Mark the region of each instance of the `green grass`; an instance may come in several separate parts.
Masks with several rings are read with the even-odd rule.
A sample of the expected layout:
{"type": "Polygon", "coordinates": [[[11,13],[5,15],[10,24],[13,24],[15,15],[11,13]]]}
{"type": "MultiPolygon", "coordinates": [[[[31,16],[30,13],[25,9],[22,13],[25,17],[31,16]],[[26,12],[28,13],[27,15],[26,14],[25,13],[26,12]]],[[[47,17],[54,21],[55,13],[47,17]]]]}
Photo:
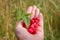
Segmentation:
{"type": "Polygon", "coordinates": [[[15,34],[14,29],[16,26],[16,25],[20,18],[22,14],[20,13],[23,13],[23,9],[25,11],[27,8],[28,7],[32,5],[36,5],[40,10],[42,13],[44,17],[44,32],[45,36],[44,34],[44,40],[60,40],[60,34],[59,36],[60,32],[60,0],[0,0],[0,40],[16,40],[16,38],[15,34]]]}

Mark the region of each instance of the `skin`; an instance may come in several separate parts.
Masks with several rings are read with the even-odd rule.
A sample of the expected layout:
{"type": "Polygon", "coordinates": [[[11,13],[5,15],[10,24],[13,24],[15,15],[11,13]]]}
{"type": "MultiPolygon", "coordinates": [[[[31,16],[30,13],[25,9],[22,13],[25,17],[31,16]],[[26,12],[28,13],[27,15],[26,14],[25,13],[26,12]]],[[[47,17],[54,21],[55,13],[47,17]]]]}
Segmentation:
{"type": "Polygon", "coordinates": [[[35,34],[33,35],[28,32],[27,29],[26,30],[23,26],[22,28],[22,20],[18,21],[20,22],[18,23],[16,29],[15,27],[15,32],[17,39],[18,40],[44,40],[44,36],[43,23],[43,17],[42,13],[40,13],[38,8],[34,5],[32,6],[31,6],[27,8],[26,12],[32,14],[28,17],[30,18],[31,18],[31,19],[35,17],[39,17],[40,19],[40,26],[38,28],[37,34],[35,34]]]}

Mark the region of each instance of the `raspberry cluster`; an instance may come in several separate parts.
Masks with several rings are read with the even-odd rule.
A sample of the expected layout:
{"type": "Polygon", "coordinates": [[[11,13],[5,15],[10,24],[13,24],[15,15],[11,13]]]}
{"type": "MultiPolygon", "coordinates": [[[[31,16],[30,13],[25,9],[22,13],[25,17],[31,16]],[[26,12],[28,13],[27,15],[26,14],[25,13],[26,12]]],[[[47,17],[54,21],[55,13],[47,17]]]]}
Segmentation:
{"type": "MultiPolygon", "coordinates": [[[[39,22],[39,18],[33,18],[30,20],[30,24],[27,29],[29,33],[34,34],[38,33],[37,32],[38,27],[40,26],[39,22]]],[[[26,26],[24,22],[23,23],[23,27],[27,28],[26,27],[26,26]]]]}

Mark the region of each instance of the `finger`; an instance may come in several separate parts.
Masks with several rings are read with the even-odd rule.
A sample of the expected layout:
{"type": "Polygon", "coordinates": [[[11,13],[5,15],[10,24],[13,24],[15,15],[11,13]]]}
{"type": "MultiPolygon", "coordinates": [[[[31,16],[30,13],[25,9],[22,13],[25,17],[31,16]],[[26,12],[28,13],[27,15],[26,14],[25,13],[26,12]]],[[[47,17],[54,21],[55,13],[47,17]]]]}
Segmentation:
{"type": "Polygon", "coordinates": [[[40,20],[39,24],[40,24],[41,27],[43,27],[43,16],[41,12],[38,16],[38,17],[40,20]]]}
{"type": "Polygon", "coordinates": [[[27,13],[31,13],[32,11],[32,6],[31,6],[29,7],[28,7],[26,11],[27,13]]]}
{"type": "Polygon", "coordinates": [[[35,12],[35,11],[37,7],[34,5],[32,8],[31,19],[34,18],[35,12]]]}
{"type": "Polygon", "coordinates": [[[39,11],[38,7],[35,11],[35,17],[38,17],[39,13],[39,11]]]}
{"type": "Polygon", "coordinates": [[[42,32],[42,34],[44,29],[43,26],[43,16],[41,12],[38,17],[40,18],[40,24],[39,22],[40,26],[38,27],[38,31],[42,32]]]}
{"type": "Polygon", "coordinates": [[[41,33],[39,32],[43,33],[44,32],[44,28],[40,27],[38,27],[38,33],[41,33]]]}
{"type": "Polygon", "coordinates": [[[38,16],[40,19],[40,26],[38,27],[37,34],[34,36],[38,36],[39,34],[39,38],[41,35],[42,39],[44,37],[44,33],[43,22],[43,16],[41,12],[38,16]]]}

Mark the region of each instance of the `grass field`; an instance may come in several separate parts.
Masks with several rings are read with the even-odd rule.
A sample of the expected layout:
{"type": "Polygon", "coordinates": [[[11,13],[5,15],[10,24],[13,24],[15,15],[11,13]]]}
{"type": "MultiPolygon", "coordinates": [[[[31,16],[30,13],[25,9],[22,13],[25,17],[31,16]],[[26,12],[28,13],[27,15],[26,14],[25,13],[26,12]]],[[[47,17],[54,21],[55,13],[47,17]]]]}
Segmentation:
{"type": "Polygon", "coordinates": [[[35,5],[39,8],[42,13],[44,17],[44,32],[45,36],[44,34],[44,40],[60,40],[60,0],[0,0],[0,40],[16,40],[16,36],[15,35],[14,29],[16,26],[17,22],[18,22],[20,17],[21,17],[22,14],[20,13],[23,13],[23,9],[25,11],[26,10],[28,6],[35,5]]]}

